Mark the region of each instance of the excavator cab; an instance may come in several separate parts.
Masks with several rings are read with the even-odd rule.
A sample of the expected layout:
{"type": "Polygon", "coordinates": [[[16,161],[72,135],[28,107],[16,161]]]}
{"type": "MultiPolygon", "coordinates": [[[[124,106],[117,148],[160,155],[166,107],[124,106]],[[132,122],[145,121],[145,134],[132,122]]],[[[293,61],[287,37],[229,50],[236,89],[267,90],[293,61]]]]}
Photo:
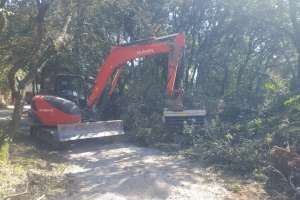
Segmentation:
{"type": "Polygon", "coordinates": [[[66,99],[73,102],[81,109],[85,107],[86,106],[87,98],[87,94],[88,92],[86,86],[85,80],[82,76],[76,75],[71,75],[67,74],[65,75],[58,75],[55,80],[53,95],[66,99]]]}

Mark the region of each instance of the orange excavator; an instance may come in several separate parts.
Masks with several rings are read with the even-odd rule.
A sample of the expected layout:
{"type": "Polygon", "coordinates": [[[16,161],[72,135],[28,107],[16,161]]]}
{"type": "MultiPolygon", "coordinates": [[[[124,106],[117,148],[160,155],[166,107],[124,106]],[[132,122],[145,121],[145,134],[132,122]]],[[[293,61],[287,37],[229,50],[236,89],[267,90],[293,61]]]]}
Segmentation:
{"type": "Polygon", "coordinates": [[[31,102],[31,108],[28,112],[29,119],[31,124],[30,131],[30,135],[37,137],[53,145],[54,148],[59,147],[62,142],[81,139],[102,137],[106,138],[111,138],[116,135],[124,135],[123,124],[122,120],[105,121],[98,121],[102,114],[104,102],[107,101],[112,94],[124,66],[129,61],[135,59],[153,55],[164,54],[169,54],[167,82],[165,106],[162,118],[164,124],[181,124],[186,123],[205,124],[205,110],[185,110],[180,100],[183,90],[181,89],[174,89],[174,86],[179,60],[184,58],[183,54],[185,47],[185,36],[182,31],[177,34],[170,35],[156,38],[150,38],[117,45],[110,53],[101,67],[98,75],[91,92],[89,91],[88,85],[93,79],[81,76],[65,74],[57,76],[52,94],[36,95],[31,102]],[[174,42],[158,42],[158,40],[175,36],[174,42]],[[115,72],[115,76],[110,86],[108,82],[115,72]]]}

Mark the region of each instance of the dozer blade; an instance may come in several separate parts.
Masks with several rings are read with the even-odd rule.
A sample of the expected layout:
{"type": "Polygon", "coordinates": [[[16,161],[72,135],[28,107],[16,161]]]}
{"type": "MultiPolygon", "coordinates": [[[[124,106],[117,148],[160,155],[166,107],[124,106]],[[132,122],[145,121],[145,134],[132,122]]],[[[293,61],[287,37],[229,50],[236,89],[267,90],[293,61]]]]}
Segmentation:
{"type": "Polygon", "coordinates": [[[175,111],[167,111],[167,109],[166,108],[163,114],[163,121],[165,124],[169,124],[174,125],[187,123],[188,124],[204,124],[206,123],[205,114],[206,116],[206,111],[204,110],[186,110],[177,112],[175,111]]]}
{"type": "Polygon", "coordinates": [[[123,128],[123,121],[121,120],[116,120],[112,121],[105,121],[93,122],[89,122],[74,124],[64,124],[58,125],[58,135],[59,141],[64,142],[64,141],[75,140],[91,138],[95,138],[108,136],[121,135],[125,134],[123,128]]]}

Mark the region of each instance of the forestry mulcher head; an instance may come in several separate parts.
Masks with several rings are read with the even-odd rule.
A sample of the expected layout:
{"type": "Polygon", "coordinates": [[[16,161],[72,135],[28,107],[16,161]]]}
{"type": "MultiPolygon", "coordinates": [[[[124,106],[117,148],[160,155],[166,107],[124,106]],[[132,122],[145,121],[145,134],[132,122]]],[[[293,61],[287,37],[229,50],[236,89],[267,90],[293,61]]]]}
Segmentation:
{"type": "Polygon", "coordinates": [[[206,122],[205,116],[207,111],[203,110],[185,110],[184,111],[182,103],[178,100],[174,100],[168,99],[164,102],[167,108],[164,109],[164,112],[162,117],[163,121],[163,123],[173,125],[178,125],[186,123],[189,124],[205,124],[206,122]]]}
{"type": "Polygon", "coordinates": [[[193,110],[175,111],[167,111],[167,109],[165,109],[163,115],[163,123],[172,125],[183,124],[185,123],[190,124],[204,124],[206,123],[205,114],[206,116],[206,111],[204,110],[193,110]]]}

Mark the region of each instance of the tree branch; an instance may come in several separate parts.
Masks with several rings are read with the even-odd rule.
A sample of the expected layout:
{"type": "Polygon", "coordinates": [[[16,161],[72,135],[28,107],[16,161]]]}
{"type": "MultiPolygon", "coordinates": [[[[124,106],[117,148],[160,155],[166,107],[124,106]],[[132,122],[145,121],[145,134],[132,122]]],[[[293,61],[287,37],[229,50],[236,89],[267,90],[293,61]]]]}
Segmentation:
{"type": "Polygon", "coordinates": [[[42,69],[46,63],[51,57],[53,55],[57,52],[53,46],[49,46],[44,52],[42,56],[40,57],[38,61],[27,74],[23,80],[22,79],[18,85],[18,90],[23,90],[27,84],[28,84],[34,80],[36,75],[40,69],[42,69]]]}
{"type": "Polygon", "coordinates": [[[59,36],[59,37],[56,38],[53,42],[56,50],[59,50],[64,43],[65,42],[65,38],[67,30],[68,27],[71,20],[72,15],[70,11],[67,15],[65,23],[62,31],[59,36]]]}
{"type": "Polygon", "coordinates": [[[7,76],[10,90],[14,93],[15,92],[17,92],[17,89],[15,87],[15,75],[19,69],[20,69],[27,65],[30,60],[37,52],[42,42],[42,39],[44,35],[43,26],[44,18],[46,13],[49,8],[49,4],[47,3],[41,3],[38,7],[37,23],[36,28],[36,34],[35,41],[29,49],[29,54],[26,55],[19,59],[13,66],[9,72],[7,76]]]}
{"type": "Polygon", "coordinates": [[[30,184],[33,180],[34,179],[30,179],[27,183],[26,186],[25,191],[21,193],[11,195],[7,196],[6,196],[2,199],[6,199],[14,197],[18,197],[23,195],[30,194],[30,192],[28,190],[30,184]]]}

